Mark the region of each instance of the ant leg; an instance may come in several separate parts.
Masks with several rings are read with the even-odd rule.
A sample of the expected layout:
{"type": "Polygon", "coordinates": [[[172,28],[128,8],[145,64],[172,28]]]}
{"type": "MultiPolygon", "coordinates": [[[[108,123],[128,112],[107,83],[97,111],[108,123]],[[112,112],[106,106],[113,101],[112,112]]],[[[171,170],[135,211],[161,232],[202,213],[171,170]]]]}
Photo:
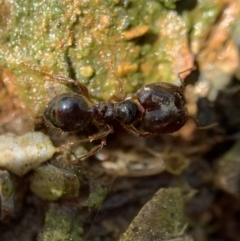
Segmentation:
{"type": "Polygon", "coordinates": [[[106,146],[106,139],[105,139],[107,135],[113,132],[113,128],[112,127],[107,125],[107,129],[106,130],[102,130],[95,134],[86,138],[75,142],[71,142],[61,146],[57,148],[57,152],[63,152],[63,150],[67,149],[74,145],[80,144],[86,142],[90,142],[101,139],[101,144],[94,146],[88,153],[84,155],[77,159],[84,159],[93,155],[97,152],[102,149],[105,144],[106,146]]]}
{"type": "Polygon", "coordinates": [[[112,127],[108,125],[107,125],[103,128],[105,128],[105,130],[102,128],[101,127],[99,128],[100,130],[99,132],[93,135],[89,136],[89,141],[92,142],[92,141],[102,139],[102,140],[111,133],[113,133],[114,132],[112,127]]]}
{"type": "Polygon", "coordinates": [[[212,129],[212,128],[217,126],[220,124],[216,122],[211,124],[210,124],[206,126],[198,126],[197,128],[200,130],[205,130],[212,129]]]}
{"type": "Polygon", "coordinates": [[[69,84],[69,83],[73,84],[79,88],[84,96],[93,104],[94,103],[89,94],[87,87],[82,84],[78,81],[70,78],[59,75],[53,75],[49,73],[45,72],[47,71],[37,69],[37,68],[30,65],[26,63],[22,62],[21,63],[21,64],[30,69],[37,72],[42,74],[46,76],[56,80],[60,82],[61,83],[65,84],[69,84]]]}
{"type": "MultiPolygon", "coordinates": [[[[138,109],[141,114],[141,116],[143,116],[145,112],[145,110],[143,106],[139,103],[138,102],[137,108],[138,106],[138,109]]],[[[134,93],[131,97],[131,100],[139,102],[138,99],[138,98],[134,93]]]]}
{"type": "Polygon", "coordinates": [[[154,136],[154,134],[149,132],[141,132],[137,130],[134,126],[130,125],[128,125],[122,124],[122,125],[124,128],[125,129],[130,133],[138,137],[147,137],[154,136]]]}
{"type": "Polygon", "coordinates": [[[193,120],[193,121],[197,127],[198,129],[200,126],[200,125],[194,116],[192,116],[188,114],[187,115],[188,118],[193,120]]]}
{"type": "Polygon", "coordinates": [[[107,125],[107,130],[100,131],[100,132],[88,137],[88,140],[91,142],[95,140],[101,139],[101,144],[98,145],[93,147],[88,153],[78,158],[79,160],[88,158],[89,157],[93,155],[102,149],[106,144],[106,136],[107,136],[111,133],[113,132],[113,128],[112,127],[107,125]]]}
{"type": "MultiPolygon", "coordinates": [[[[122,123],[121,124],[125,130],[126,130],[130,133],[136,136],[141,137],[145,137],[154,136],[154,133],[146,132],[141,132],[138,130],[132,125],[126,125],[122,123]]],[[[140,112],[142,116],[145,112],[145,110],[142,105],[139,104],[138,107],[139,112],[140,110],[140,112]]],[[[130,98],[133,100],[138,100],[137,96],[135,95],[134,95],[130,98]]]]}
{"type": "Polygon", "coordinates": [[[108,100],[109,102],[113,101],[117,102],[121,102],[125,99],[122,99],[122,98],[115,95],[112,95],[108,100]]]}
{"type": "MultiPolygon", "coordinates": [[[[104,139],[102,139],[101,144],[97,145],[90,149],[90,151],[88,153],[77,158],[74,162],[77,162],[78,160],[85,159],[93,155],[103,148],[104,145],[106,145],[106,140],[104,139]]],[[[79,141],[68,143],[57,148],[57,152],[62,152],[66,149],[67,149],[73,145],[79,144],[84,142],[88,142],[91,140],[88,138],[84,139],[83,139],[79,141]]]]}
{"type": "MultiPolygon", "coordinates": [[[[101,139],[104,140],[104,139],[108,134],[113,133],[113,129],[112,127],[107,125],[107,130],[101,131],[100,131],[97,133],[88,137],[89,138],[82,139],[74,142],[70,142],[66,144],[62,145],[61,146],[57,148],[57,152],[61,152],[65,149],[67,149],[74,145],[83,143],[88,142],[90,142],[101,139]]],[[[105,140],[104,143],[106,142],[105,140]]]]}
{"type": "Polygon", "coordinates": [[[94,104],[94,102],[91,98],[89,94],[89,92],[86,86],[85,86],[78,81],[74,80],[70,78],[58,75],[52,75],[52,78],[57,80],[62,83],[71,83],[78,87],[81,91],[84,96],[88,99],[90,103],[94,104]]]}
{"type": "Polygon", "coordinates": [[[105,139],[100,142],[102,143],[98,145],[93,147],[93,149],[92,147],[88,153],[84,155],[79,157],[78,159],[77,157],[78,160],[85,159],[93,155],[102,149],[105,144],[106,146],[106,142],[105,139]]]}
{"type": "Polygon", "coordinates": [[[62,152],[66,149],[69,149],[70,147],[78,144],[78,145],[82,143],[89,142],[90,142],[90,139],[88,138],[84,138],[86,139],[82,139],[74,142],[70,142],[62,145],[58,147],[56,152],[62,152]]]}
{"type": "Polygon", "coordinates": [[[112,73],[115,77],[118,83],[119,93],[120,91],[120,97],[118,97],[114,95],[110,97],[109,101],[112,101],[113,100],[117,102],[120,102],[124,100],[126,96],[123,86],[123,81],[119,78],[114,70],[113,64],[113,60],[111,60],[110,64],[110,68],[112,73]]]}
{"type": "Polygon", "coordinates": [[[196,119],[196,118],[190,115],[186,115],[189,116],[187,117],[193,120],[197,127],[197,129],[201,130],[205,130],[212,129],[214,127],[219,125],[219,123],[215,122],[206,126],[201,126],[197,120],[196,119]]]}

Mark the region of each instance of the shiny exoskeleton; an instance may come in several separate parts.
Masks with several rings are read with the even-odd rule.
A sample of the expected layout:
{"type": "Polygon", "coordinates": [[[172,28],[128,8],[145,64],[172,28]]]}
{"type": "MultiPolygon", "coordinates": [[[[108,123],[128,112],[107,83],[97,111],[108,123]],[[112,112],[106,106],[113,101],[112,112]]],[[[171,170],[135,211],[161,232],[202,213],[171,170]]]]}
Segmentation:
{"type": "MultiPolygon", "coordinates": [[[[107,130],[106,135],[113,131],[112,127],[110,126],[113,121],[119,121],[125,129],[134,134],[140,136],[148,136],[174,132],[180,129],[185,123],[188,118],[187,111],[185,107],[186,102],[183,93],[183,88],[169,83],[160,82],[151,84],[139,89],[131,98],[125,99],[120,102],[110,102],[92,103],[83,95],[72,93],[63,93],[53,98],[49,103],[44,113],[45,120],[50,123],[55,127],[65,132],[77,132],[83,130],[89,126],[90,124],[99,127],[99,134],[103,129],[107,130]],[[140,123],[140,127],[136,128],[133,123],[140,123]]],[[[99,137],[104,137],[104,134],[99,137]]]]}
{"type": "Polygon", "coordinates": [[[58,75],[52,75],[46,72],[37,69],[24,63],[24,65],[33,70],[37,71],[62,83],[67,84],[73,84],[80,89],[81,94],[71,93],[73,92],[65,93],[55,96],[48,104],[43,116],[47,124],[56,128],[64,132],[76,132],[83,131],[94,126],[96,132],[79,142],[84,142],[98,140],[102,140],[100,145],[95,146],[85,157],[91,156],[99,150],[105,145],[105,137],[114,131],[112,123],[118,121],[126,130],[135,135],[140,136],[149,136],[158,135],[166,133],[172,133],[180,129],[185,123],[189,116],[185,106],[184,89],[182,81],[179,75],[182,85],[179,87],[170,83],[160,82],[147,85],[141,88],[129,98],[125,98],[122,83],[112,69],[113,73],[116,77],[119,85],[119,89],[122,96],[120,98],[115,96],[111,97],[109,101],[103,102],[94,102],[91,97],[86,86],[73,79],[58,75]]]}
{"type": "Polygon", "coordinates": [[[141,117],[142,129],[149,133],[156,134],[171,133],[176,131],[180,129],[185,123],[188,118],[187,110],[185,106],[186,101],[185,100],[183,92],[183,88],[169,83],[160,82],[148,85],[138,90],[136,94],[138,100],[141,105],[144,109],[144,113],[141,117]]]}
{"type": "Polygon", "coordinates": [[[87,98],[82,95],[77,94],[71,92],[65,93],[55,96],[49,103],[44,113],[45,120],[55,127],[65,132],[77,132],[83,130],[90,125],[95,125],[101,127],[116,120],[125,125],[129,125],[133,123],[139,115],[138,105],[134,101],[127,99],[121,102],[117,103],[108,102],[98,103],[91,104],[87,99],[87,98]]]}

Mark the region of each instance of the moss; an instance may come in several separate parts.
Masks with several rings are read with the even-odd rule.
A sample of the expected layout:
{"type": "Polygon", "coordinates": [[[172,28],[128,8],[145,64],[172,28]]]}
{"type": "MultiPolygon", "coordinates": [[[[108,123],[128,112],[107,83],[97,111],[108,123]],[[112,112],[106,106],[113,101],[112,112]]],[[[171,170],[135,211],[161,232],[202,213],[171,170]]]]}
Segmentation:
{"type": "Polygon", "coordinates": [[[167,240],[181,236],[183,233],[185,224],[184,223],[183,198],[180,189],[176,188],[170,188],[166,189],[160,189],[149,202],[145,204],[137,216],[132,222],[125,233],[124,233],[120,239],[120,241],[131,241],[136,240],[140,241],[151,240],[167,240]]]}
{"type": "Polygon", "coordinates": [[[8,199],[14,192],[15,186],[14,188],[14,183],[11,176],[10,175],[7,171],[0,171],[0,179],[1,193],[2,199],[8,199]]]}
{"type": "Polygon", "coordinates": [[[37,241],[62,241],[77,240],[81,241],[82,240],[83,230],[81,226],[81,220],[72,212],[65,211],[58,208],[57,210],[54,208],[50,208],[50,209],[47,213],[45,219],[44,228],[42,232],[38,237],[37,241]]]}
{"type": "Polygon", "coordinates": [[[36,169],[35,169],[33,174],[31,178],[31,182],[30,187],[33,193],[34,193],[39,197],[45,200],[52,201],[56,200],[63,197],[66,198],[71,198],[79,196],[79,191],[80,185],[79,180],[75,174],[69,171],[55,167],[51,165],[43,165],[36,169]]]}
{"type": "Polygon", "coordinates": [[[160,0],[158,1],[162,3],[164,7],[171,9],[175,9],[176,7],[176,2],[180,1],[178,0],[160,0]]]}
{"type": "Polygon", "coordinates": [[[168,10],[158,1],[133,1],[127,6],[116,1],[66,1],[19,1],[10,8],[12,13],[8,22],[3,24],[8,31],[3,31],[5,41],[0,46],[0,62],[15,73],[18,93],[35,116],[42,112],[48,100],[58,93],[67,90],[61,85],[57,85],[55,81],[46,81],[46,76],[30,69],[21,63],[26,63],[46,72],[71,77],[80,81],[90,89],[91,95],[98,99],[107,99],[114,94],[118,94],[118,86],[115,76],[112,74],[110,64],[113,63],[115,72],[122,77],[125,91],[129,93],[135,92],[138,87],[144,84],[161,80],[172,81],[176,79],[175,68],[171,63],[176,56],[172,56],[172,50],[177,46],[187,48],[185,39],[186,39],[187,30],[184,23],[176,13],[168,10]],[[137,30],[139,32],[129,39],[124,37],[128,34],[137,30]],[[124,71],[118,67],[125,66],[124,71]]]}
{"type": "Polygon", "coordinates": [[[107,189],[101,185],[97,185],[97,183],[95,187],[91,189],[91,192],[86,202],[85,203],[86,206],[90,208],[99,208],[102,204],[107,194],[107,189]]]}
{"type": "Polygon", "coordinates": [[[197,7],[192,10],[193,11],[185,12],[183,16],[187,24],[189,29],[191,29],[190,35],[191,43],[191,50],[192,50],[194,54],[198,54],[202,45],[210,31],[210,30],[217,20],[220,14],[223,9],[225,3],[222,1],[216,1],[200,0],[196,6],[197,7]]]}

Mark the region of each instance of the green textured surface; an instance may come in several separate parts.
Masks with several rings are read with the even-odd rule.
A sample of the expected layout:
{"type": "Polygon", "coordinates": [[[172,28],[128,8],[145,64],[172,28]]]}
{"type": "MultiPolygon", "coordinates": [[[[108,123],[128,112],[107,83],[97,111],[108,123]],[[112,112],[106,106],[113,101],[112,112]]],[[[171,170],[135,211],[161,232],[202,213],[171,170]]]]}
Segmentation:
{"type": "Polygon", "coordinates": [[[69,171],[55,167],[52,165],[43,165],[35,169],[33,176],[31,178],[31,183],[30,185],[31,191],[39,197],[45,200],[52,201],[56,200],[63,197],[67,198],[71,198],[79,196],[79,191],[80,185],[79,180],[75,174],[69,171]]]}
{"type": "Polygon", "coordinates": [[[112,94],[118,94],[117,80],[111,71],[110,65],[112,61],[116,74],[123,78],[123,84],[126,92],[133,93],[142,85],[160,81],[176,81],[176,72],[172,65],[173,59],[172,50],[180,48],[187,38],[187,29],[183,20],[175,12],[164,7],[169,1],[154,1],[134,0],[126,7],[117,1],[102,1],[18,1],[8,7],[4,13],[9,15],[7,23],[2,19],[2,41],[0,47],[0,63],[11,70],[16,76],[16,83],[19,94],[25,101],[27,106],[33,111],[33,115],[41,113],[47,101],[59,92],[66,91],[64,87],[56,85],[56,81],[47,81],[45,76],[29,69],[20,63],[26,63],[46,72],[75,78],[89,88],[91,94],[94,98],[107,100],[112,94]],[[141,26],[146,26],[150,29],[146,34],[129,40],[125,40],[125,34],[141,26]]]}
{"type": "Polygon", "coordinates": [[[170,240],[171,238],[175,238],[182,234],[184,226],[183,197],[179,188],[170,188],[168,189],[160,189],[149,202],[145,204],[141,210],[132,222],[125,233],[124,233],[120,239],[120,241],[132,241],[136,240],[140,241],[153,240],[170,240]]]}
{"type": "Polygon", "coordinates": [[[70,212],[58,209],[57,210],[54,208],[50,208],[46,214],[44,226],[42,233],[38,236],[38,241],[68,241],[72,240],[81,241],[82,239],[81,237],[83,233],[83,230],[81,226],[81,222],[79,218],[73,213],[75,212],[70,212]]]}

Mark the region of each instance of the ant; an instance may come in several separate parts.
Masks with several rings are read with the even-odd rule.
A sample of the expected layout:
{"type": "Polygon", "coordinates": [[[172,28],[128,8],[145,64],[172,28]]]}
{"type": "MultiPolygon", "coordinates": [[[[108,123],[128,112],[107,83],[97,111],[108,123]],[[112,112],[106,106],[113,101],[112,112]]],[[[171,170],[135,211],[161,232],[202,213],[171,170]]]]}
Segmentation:
{"type": "Polygon", "coordinates": [[[111,63],[111,69],[118,82],[121,97],[113,96],[106,102],[94,102],[90,96],[88,89],[84,85],[77,81],[70,78],[58,75],[52,75],[44,71],[39,70],[24,63],[23,64],[32,70],[39,72],[51,78],[66,84],[72,83],[81,90],[81,94],[70,92],[60,94],[54,97],[48,104],[43,114],[46,124],[54,127],[64,132],[76,132],[83,131],[87,128],[94,126],[98,129],[97,133],[92,135],[85,139],[79,141],[80,143],[90,141],[101,140],[101,144],[93,147],[89,153],[79,158],[86,158],[94,154],[101,149],[106,143],[106,138],[109,134],[114,132],[112,122],[117,121],[129,132],[140,137],[146,137],[168,133],[172,133],[180,129],[186,122],[189,117],[187,110],[185,106],[186,102],[184,95],[184,86],[183,81],[179,75],[185,71],[178,74],[179,79],[181,83],[180,87],[173,84],[163,82],[153,83],[140,88],[137,92],[130,97],[126,98],[121,81],[115,73],[111,63]]]}

